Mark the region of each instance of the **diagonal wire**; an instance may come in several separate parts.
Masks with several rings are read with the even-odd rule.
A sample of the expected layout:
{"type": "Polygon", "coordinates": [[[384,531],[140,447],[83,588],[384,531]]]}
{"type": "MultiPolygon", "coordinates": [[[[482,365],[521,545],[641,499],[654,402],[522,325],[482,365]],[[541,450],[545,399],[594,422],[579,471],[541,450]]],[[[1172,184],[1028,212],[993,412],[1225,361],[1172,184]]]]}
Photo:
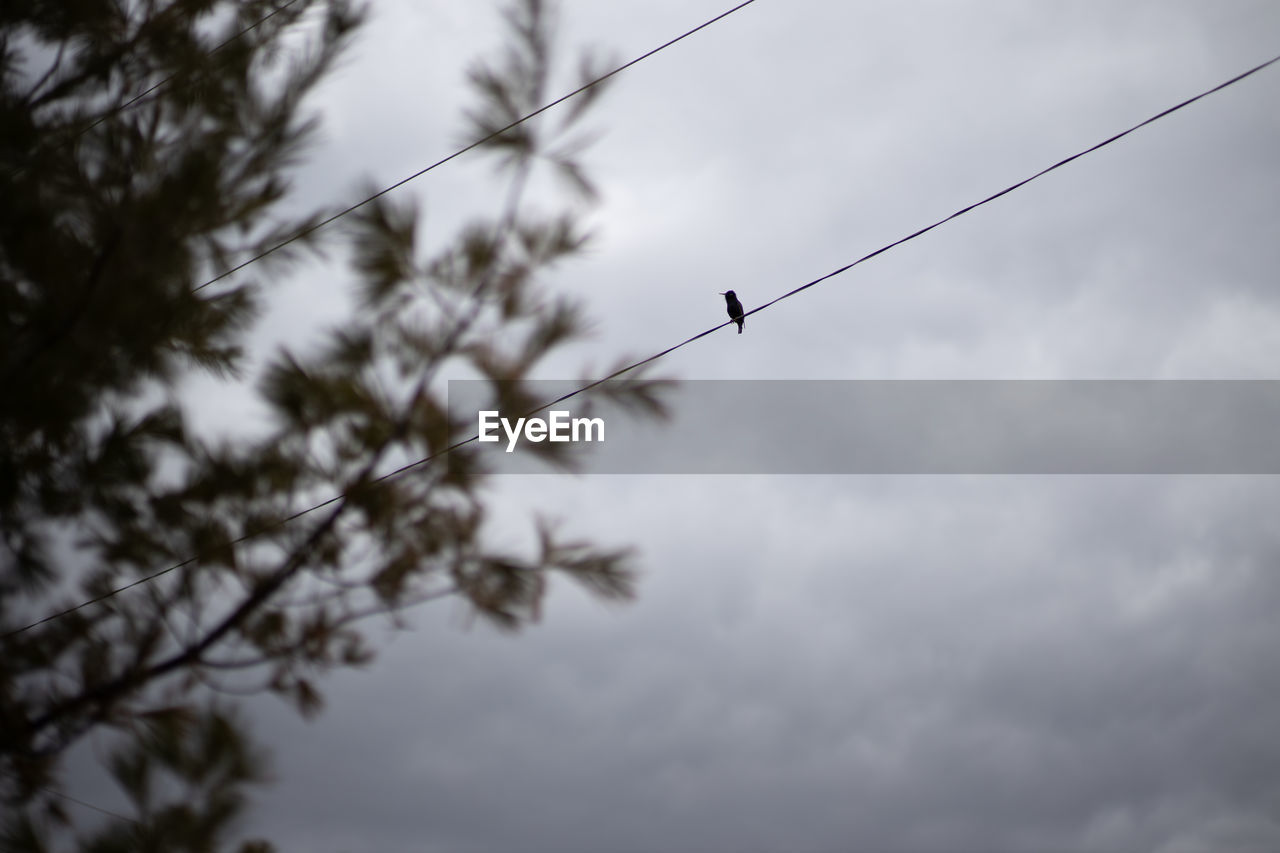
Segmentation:
{"type": "MultiPolygon", "coordinates": [[[[1020,188],[1051,172],[1121,139],[1137,130],[1265,69],[1280,61],[1278,55],[1224,82],[1156,114],[1090,147],[1063,159],[1040,171],[910,234],[883,246],[835,270],[799,286],[742,315],[750,316],[845,272],[871,259],[1020,188]]],[[[533,409],[523,416],[528,417],[664,357],[735,322],[730,319],[645,358],[630,364],[533,409]]],[[[37,621],[0,635],[0,639],[6,639],[116,595],[198,561],[203,555],[197,554],[179,563],[61,611],[53,613],[37,621]]],[[[409,463],[369,481],[370,485],[397,477],[478,440],[478,434],[474,434],[422,459],[409,463]]],[[[234,546],[348,497],[344,492],[231,541],[228,545],[234,546]]]]}
{"type": "MultiPolygon", "coordinates": [[[[75,141],[113,116],[118,115],[135,106],[171,82],[179,75],[175,71],[123,103],[106,111],[71,136],[56,144],[55,148],[61,148],[75,141]]],[[[299,0],[288,0],[261,18],[246,26],[217,45],[207,54],[206,59],[211,58],[220,51],[296,3],[299,0]]],[[[25,167],[18,171],[24,171],[25,167]]]]}
{"type": "MultiPolygon", "coordinates": [[[[175,73],[169,75],[124,103],[100,116],[93,122],[77,133],[77,138],[112,116],[128,110],[172,81],[179,74],[175,73]]],[[[288,0],[261,18],[248,25],[219,44],[210,51],[206,58],[212,58],[212,56],[296,3],[299,0],[288,0]]]]}
{"type": "Polygon", "coordinates": [[[124,822],[141,825],[139,821],[135,819],[119,813],[102,808],[52,788],[42,786],[41,789],[48,793],[68,801],[124,822]]]}
{"type": "MultiPolygon", "coordinates": [[[[648,58],[749,5],[756,0],[745,0],[737,5],[600,76],[513,122],[389,186],[311,226],[296,233],[285,240],[194,288],[193,293],[211,285],[286,246],[351,213],[436,168],[478,147],[529,120],[580,94],[648,58]]],[[[196,555],[151,575],[145,576],[14,631],[0,634],[0,639],[5,639],[113,596],[195,562],[203,555],[196,555]]],[[[343,498],[346,494],[340,494],[324,502],[278,520],[271,525],[248,533],[227,544],[234,546],[294,520],[308,513],[328,506],[343,498]]],[[[379,482],[425,463],[430,457],[372,481],[379,482]]],[[[441,453],[451,452],[456,446],[445,448],[441,453]]]]}
{"type": "Polygon", "coordinates": [[[1280,61],[1280,54],[1213,87],[1156,114],[1090,147],[1063,159],[1028,177],[908,235],[899,239],[821,277],[806,283],[748,312],[743,316],[748,316],[844,272],[901,244],[916,238],[952,220],[1018,189],[1057,169],[1113,143],[1138,130],[1267,68],[1280,61]]]}
{"type": "Polygon", "coordinates": [[[497,130],[475,141],[443,158],[306,228],[196,287],[191,292],[197,292],[272,254],[280,249],[321,229],[335,221],[350,214],[377,199],[466,153],[490,141],[566,101],[596,86],[631,67],[753,3],[756,0],[746,0],[724,12],[646,52],[497,130]]]}

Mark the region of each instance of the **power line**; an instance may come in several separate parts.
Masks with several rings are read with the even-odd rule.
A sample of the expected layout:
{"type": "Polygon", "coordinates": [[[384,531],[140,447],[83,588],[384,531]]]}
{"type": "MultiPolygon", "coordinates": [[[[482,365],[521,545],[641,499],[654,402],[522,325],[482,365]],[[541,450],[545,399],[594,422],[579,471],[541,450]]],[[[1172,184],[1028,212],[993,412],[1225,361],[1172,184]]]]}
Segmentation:
{"type": "MultiPolygon", "coordinates": [[[[78,139],[110,118],[132,108],[179,76],[179,72],[173,72],[159,81],[122,104],[108,110],[69,137],[58,143],[54,148],[60,148],[78,139]]],[[[269,13],[238,31],[210,50],[205,59],[211,58],[220,51],[299,1],[297,0],[287,0],[283,4],[275,8],[269,13]]],[[[20,174],[26,167],[21,167],[16,174],[20,174]]]]}
{"type": "MultiPolygon", "coordinates": [[[[755,2],[755,0],[745,0],[739,4],[598,77],[483,138],[479,139],[422,169],[373,194],[359,202],[295,234],[281,242],[194,288],[192,292],[197,292],[223,279],[282,248],[322,228],[442,165],[474,149],[529,120],[580,94],[646,59],[755,2]]],[[[161,571],[144,577],[18,629],[0,635],[0,639],[5,639],[114,596],[122,592],[186,566],[199,559],[201,555],[196,555],[161,571]]],[[[330,505],[345,496],[339,495],[322,503],[281,519],[271,526],[250,533],[228,543],[234,546],[303,515],[330,505]]],[[[435,457],[430,457],[403,469],[408,470],[435,457]]],[[[377,482],[402,472],[398,471],[373,481],[377,482]]],[[[449,447],[442,452],[451,452],[455,447],[449,447]]]]}
{"type": "Polygon", "coordinates": [[[48,793],[81,806],[95,811],[118,820],[136,825],[141,826],[141,823],[135,819],[94,805],[52,788],[42,786],[41,789],[48,793]]]}
{"type": "MultiPolygon", "coordinates": [[[[1044,169],[906,236],[885,245],[835,270],[797,287],[747,312],[743,316],[755,314],[816,285],[841,274],[871,259],[1020,188],[1055,170],[1119,140],[1139,129],[1169,115],[1267,68],[1280,61],[1277,56],[1152,116],[1090,147],[1063,159],[1044,169]]],[[[735,322],[728,320],[721,323],[535,408],[523,415],[528,417],[664,357],[735,322]]],[[[6,639],[116,595],[198,561],[203,555],[198,553],[184,561],[24,626],[0,635],[0,639],[6,639]]],[[[478,440],[477,433],[419,460],[402,466],[370,481],[371,485],[397,477],[478,440]]],[[[234,546],[344,499],[348,493],[343,492],[315,505],[299,511],[268,526],[241,536],[227,545],[234,546]]]]}
{"type": "Polygon", "coordinates": [[[921,236],[947,222],[1014,191],[1059,168],[1117,141],[1139,129],[1232,85],[1280,61],[1280,54],[1271,59],[1146,119],[1090,147],[1063,159],[1044,169],[977,202],[959,210],[915,232],[886,245],[846,265],[780,296],[748,312],[744,316],[760,311],[832,277],[836,276],[901,244],[921,236]]]}
{"type": "MultiPolygon", "coordinates": [[[[745,0],[731,8],[642,54],[509,124],[352,205],[297,233],[196,287],[191,292],[197,292],[225,278],[255,262],[353,212],[402,186],[601,83],[755,2],[755,0],[745,0]]],[[[0,639],[5,639],[113,596],[195,562],[202,555],[196,555],[159,572],[141,578],[21,628],[0,635],[0,639]]],[[[308,513],[330,505],[345,496],[341,495],[287,517],[266,528],[244,535],[228,544],[233,546],[308,513]]],[[[122,109],[143,98],[166,80],[126,104],[122,109]]],[[[290,0],[272,14],[282,10],[298,0],[290,0]]],[[[404,467],[408,470],[435,457],[404,467]]],[[[397,471],[375,481],[401,473],[397,471]]],[[[455,447],[450,447],[441,452],[451,452],[455,447]]],[[[252,26],[265,21],[269,15],[252,26]]]]}
{"type": "Polygon", "coordinates": [[[193,294],[266,257],[292,243],[307,236],[444,164],[484,144],[597,85],[745,7],[752,4],[756,0],[746,0],[695,27],[598,77],[507,125],[402,179],[313,225],[306,227],[283,241],[227,270],[193,289],[193,294]]]}
{"type": "MultiPolygon", "coordinates": [[[[112,116],[128,110],[173,80],[178,76],[178,72],[169,75],[145,90],[119,106],[105,113],[88,126],[77,132],[77,138],[112,116]]],[[[221,50],[244,36],[278,14],[295,4],[299,0],[287,0],[283,4],[275,8],[266,15],[237,32],[213,48],[205,58],[211,58],[221,50]]]]}

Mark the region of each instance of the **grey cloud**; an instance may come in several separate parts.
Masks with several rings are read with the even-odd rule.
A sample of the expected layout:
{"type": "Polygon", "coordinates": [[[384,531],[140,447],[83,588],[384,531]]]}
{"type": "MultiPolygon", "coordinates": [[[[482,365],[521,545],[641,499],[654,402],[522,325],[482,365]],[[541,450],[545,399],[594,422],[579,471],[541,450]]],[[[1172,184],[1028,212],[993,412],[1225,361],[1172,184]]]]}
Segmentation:
{"type": "MultiPolygon", "coordinates": [[[[1193,478],[821,478],[787,486],[737,478],[706,482],[682,478],[685,501],[706,506],[738,535],[698,537],[706,517],[686,521],[646,501],[665,491],[664,479],[613,488],[564,501],[588,509],[573,522],[646,545],[650,569],[642,603],[623,611],[584,610],[572,594],[553,598],[547,625],[516,639],[456,630],[442,612],[421,614],[421,629],[396,643],[374,679],[348,678],[315,740],[382,744],[363,759],[338,763],[347,782],[332,803],[300,806],[324,814],[363,813],[386,798],[396,818],[377,825],[387,833],[412,813],[425,837],[453,839],[465,849],[776,849],[994,850],[1156,848],[1227,831],[1260,849],[1275,829],[1264,818],[1278,793],[1272,728],[1280,676],[1274,664],[1277,536],[1257,520],[1220,537],[1205,534],[1277,496],[1270,480],[1214,478],[1221,488],[1207,517],[1193,478]]],[[[547,499],[546,487],[528,491],[535,503],[547,499]]],[[[581,489],[551,487],[558,497],[581,489]]]]}
{"type": "MultiPolygon", "coordinates": [[[[557,586],[544,625],[511,639],[473,627],[448,603],[421,609],[369,671],[329,679],[330,710],[307,725],[267,701],[252,704],[260,734],[275,748],[277,780],[251,821],[287,851],[887,850],[1260,851],[1279,847],[1280,777],[1274,725],[1280,703],[1277,484],[1266,477],[507,478],[496,487],[495,533],[521,542],[529,509],[557,515],[582,536],[639,546],[644,578],[637,603],[607,610],[557,586]]],[[[594,121],[604,133],[587,158],[604,192],[595,252],[553,284],[586,297],[598,334],[574,352],[598,366],[625,352],[647,355],[721,321],[726,284],[751,307],[877,248],[1274,54],[1279,10],[1269,2],[901,4],[762,1],[622,76],[594,121]]],[[[681,377],[733,379],[1273,378],[1280,359],[1276,289],[1280,127],[1273,70],[749,320],[747,334],[710,336],[660,362],[658,371],[681,377]]],[[[463,62],[497,40],[486,5],[377,3],[378,25],[318,105],[331,128],[299,180],[310,198],[344,200],[364,173],[393,181],[452,150],[463,62]]],[[[730,5],[700,2],[565,3],[566,45],[591,41],[631,58],[730,5]]],[[[305,345],[308,323],[342,316],[341,258],[304,268],[277,293],[261,348],[285,334],[305,345]]],[[[426,204],[429,241],[489,200],[481,165],[459,163],[405,189],[426,204]]],[[[205,408],[238,412],[234,389],[200,391],[205,408]]]]}

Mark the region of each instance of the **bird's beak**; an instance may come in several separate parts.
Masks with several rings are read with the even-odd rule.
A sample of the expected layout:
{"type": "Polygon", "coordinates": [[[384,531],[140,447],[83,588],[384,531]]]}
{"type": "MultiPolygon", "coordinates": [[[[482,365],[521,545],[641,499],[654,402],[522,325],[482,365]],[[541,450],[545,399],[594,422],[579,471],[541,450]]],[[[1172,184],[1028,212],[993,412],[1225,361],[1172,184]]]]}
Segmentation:
{"type": "Polygon", "coordinates": [[[718,291],[719,295],[726,295],[727,292],[719,292],[718,291]]]}

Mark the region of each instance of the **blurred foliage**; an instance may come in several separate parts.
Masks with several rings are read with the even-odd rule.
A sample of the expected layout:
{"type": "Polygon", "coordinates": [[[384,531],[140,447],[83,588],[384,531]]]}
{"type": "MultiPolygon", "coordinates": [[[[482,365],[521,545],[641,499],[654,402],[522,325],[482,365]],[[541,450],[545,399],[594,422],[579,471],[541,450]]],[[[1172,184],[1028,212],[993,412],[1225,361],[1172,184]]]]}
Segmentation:
{"type": "MultiPolygon", "coordinates": [[[[569,136],[589,97],[553,126],[540,117],[485,142],[504,170],[493,210],[432,256],[423,255],[417,209],[383,199],[362,206],[340,229],[313,230],[328,211],[286,216],[291,175],[314,129],[304,103],[354,37],[365,14],[342,0],[7,0],[0,8],[0,467],[0,793],[11,816],[1,841],[7,850],[226,850],[246,784],[260,780],[260,756],[225,703],[245,691],[273,691],[309,715],[322,705],[316,676],[371,659],[361,620],[441,597],[458,597],[499,627],[515,628],[537,618],[550,573],[565,574],[602,599],[626,599],[634,590],[624,551],[559,540],[540,519],[534,553],[497,552],[485,539],[482,465],[467,447],[455,451],[452,465],[420,465],[388,478],[388,470],[440,453],[470,433],[446,411],[445,378],[456,373],[493,379],[504,411],[536,404],[524,382],[545,356],[583,332],[581,306],[548,290],[544,274],[586,245],[580,206],[595,192],[577,159],[583,140],[569,136]],[[319,237],[351,245],[357,308],[315,353],[305,357],[281,351],[256,384],[277,420],[267,439],[207,440],[190,429],[176,390],[200,371],[244,382],[246,342],[266,292],[287,264],[319,237]],[[134,812],[81,834],[59,797],[67,750],[93,732],[113,744],[107,768],[134,812]],[[575,192],[559,213],[526,215],[525,190],[541,168],[562,177],[575,192]],[[296,235],[307,234],[227,283],[198,287],[209,278],[296,235]],[[31,627],[39,619],[100,595],[102,600],[31,627]],[[117,594],[110,593],[170,566],[174,570],[117,594]]],[[[518,0],[506,13],[510,44],[500,62],[470,71],[478,106],[467,116],[478,139],[541,107],[553,59],[548,11],[540,0],[518,0]]],[[[629,382],[621,393],[642,413],[661,414],[654,384],[629,382]]],[[[528,451],[555,455],[546,442],[528,451]]]]}

